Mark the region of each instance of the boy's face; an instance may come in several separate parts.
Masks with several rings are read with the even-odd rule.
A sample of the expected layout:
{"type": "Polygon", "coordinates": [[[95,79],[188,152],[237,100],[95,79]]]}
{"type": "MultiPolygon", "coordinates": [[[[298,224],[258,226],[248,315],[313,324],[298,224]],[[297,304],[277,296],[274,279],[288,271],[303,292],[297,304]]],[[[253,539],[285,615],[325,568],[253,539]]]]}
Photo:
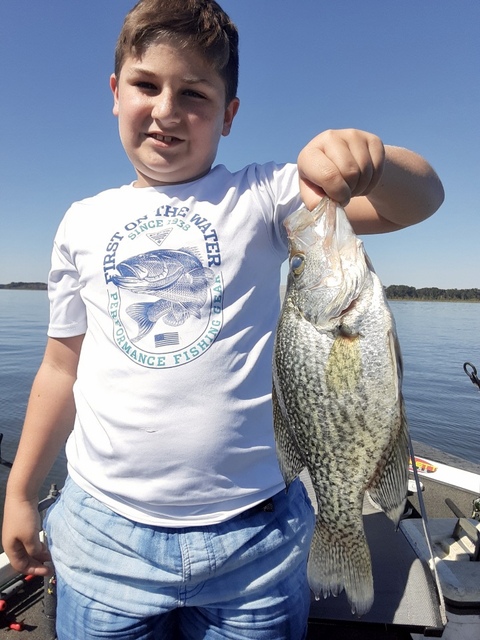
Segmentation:
{"type": "Polygon", "coordinates": [[[126,57],[118,79],[113,74],[110,82],[114,97],[113,114],[118,116],[120,137],[126,152],[136,171],[138,187],[165,185],[191,181],[207,173],[215,158],[220,137],[228,135],[239,105],[237,98],[225,107],[225,86],[221,77],[197,52],[181,49],[172,44],[162,43],[150,45],[141,58],[126,57]]]}

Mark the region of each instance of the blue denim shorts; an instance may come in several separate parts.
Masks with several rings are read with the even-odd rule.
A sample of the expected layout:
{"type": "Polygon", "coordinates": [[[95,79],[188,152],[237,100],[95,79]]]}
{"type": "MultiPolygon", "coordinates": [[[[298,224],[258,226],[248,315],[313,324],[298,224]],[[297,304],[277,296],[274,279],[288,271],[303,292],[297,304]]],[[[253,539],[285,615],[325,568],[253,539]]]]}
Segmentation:
{"type": "Polygon", "coordinates": [[[314,523],[314,514],[303,484],[298,480],[267,502],[221,524],[174,529],[136,523],[117,514],[84,491],[68,478],[60,498],[47,514],[45,524],[57,578],[57,640],[115,639],[120,640],[221,640],[301,640],[305,637],[310,600],[306,576],[306,564],[314,523]]]}

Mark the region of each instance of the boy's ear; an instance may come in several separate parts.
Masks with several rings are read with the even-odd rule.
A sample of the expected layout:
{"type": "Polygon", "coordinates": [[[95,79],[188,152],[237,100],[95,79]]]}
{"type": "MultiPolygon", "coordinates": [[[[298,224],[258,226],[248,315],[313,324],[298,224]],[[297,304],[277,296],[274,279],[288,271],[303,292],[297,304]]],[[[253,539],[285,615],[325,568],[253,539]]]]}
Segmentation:
{"type": "Polygon", "coordinates": [[[118,86],[117,79],[114,73],[110,77],[110,87],[112,91],[114,99],[113,112],[114,116],[118,116],[118,86]]]}
{"type": "Polygon", "coordinates": [[[239,98],[234,98],[229,104],[226,108],[224,118],[224,122],[222,132],[222,136],[228,136],[230,132],[233,121],[238,111],[240,104],[239,98]]]}

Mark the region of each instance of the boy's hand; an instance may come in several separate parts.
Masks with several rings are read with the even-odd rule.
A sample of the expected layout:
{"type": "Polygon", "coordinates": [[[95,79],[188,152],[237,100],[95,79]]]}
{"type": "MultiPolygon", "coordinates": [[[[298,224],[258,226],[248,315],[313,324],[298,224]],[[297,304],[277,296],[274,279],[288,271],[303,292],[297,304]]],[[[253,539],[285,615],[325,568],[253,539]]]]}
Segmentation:
{"type": "Polygon", "coordinates": [[[29,502],[18,502],[7,499],[5,505],[3,532],[3,546],[13,568],[17,571],[26,575],[33,575],[44,576],[53,574],[51,566],[44,564],[51,561],[50,555],[44,544],[40,541],[39,536],[41,526],[37,503],[33,504],[29,502]]]}
{"type": "Polygon", "coordinates": [[[343,130],[328,130],[315,137],[301,151],[298,158],[298,165],[300,180],[300,192],[304,203],[309,210],[313,209],[324,195],[328,196],[345,207],[353,196],[367,195],[376,187],[383,173],[385,157],[385,150],[382,141],[375,135],[355,129],[345,129],[343,130]]]}

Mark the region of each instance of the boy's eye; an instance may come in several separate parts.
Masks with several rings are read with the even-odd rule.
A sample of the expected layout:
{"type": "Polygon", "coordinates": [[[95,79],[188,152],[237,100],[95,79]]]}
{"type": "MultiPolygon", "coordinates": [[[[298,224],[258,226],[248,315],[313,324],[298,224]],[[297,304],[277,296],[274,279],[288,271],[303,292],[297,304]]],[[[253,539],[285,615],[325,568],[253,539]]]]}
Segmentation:
{"type": "Polygon", "coordinates": [[[140,81],[135,84],[138,88],[150,91],[156,90],[156,86],[152,83],[147,81],[140,81]]]}
{"type": "Polygon", "coordinates": [[[186,96],[197,98],[204,98],[206,97],[202,94],[197,92],[197,91],[190,89],[188,89],[183,92],[186,96]]]}

